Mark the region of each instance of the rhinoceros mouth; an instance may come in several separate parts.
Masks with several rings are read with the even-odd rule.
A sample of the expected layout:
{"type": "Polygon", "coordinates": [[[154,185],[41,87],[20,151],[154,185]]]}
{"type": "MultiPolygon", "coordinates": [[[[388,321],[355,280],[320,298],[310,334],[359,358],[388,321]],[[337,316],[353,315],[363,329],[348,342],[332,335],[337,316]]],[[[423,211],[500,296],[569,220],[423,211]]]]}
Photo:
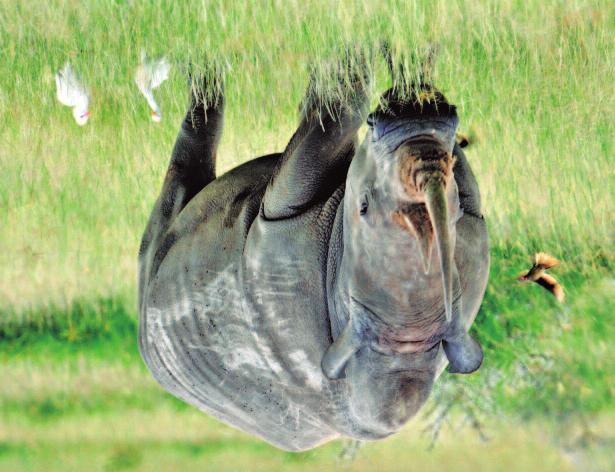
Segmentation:
{"type": "MultiPolygon", "coordinates": [[[[362,328],[360,330],[369,341],[369,344],[372,349],[382,354],[389,355],[394,355],[412,353],[420,353],[428,351],[435,347],[443,338],[448,327],[448,323],[435,322],[432,329],[420,328],[421,332],[430,331],[427,337],[418,337],[414,335],[419,329],[404,327],[395,327],[387,324],[384,319],[363,303],[358,300],[354,297],[351,297],[352,302],[361,308],[365,315],[367,315],[364,319],[356,320],[356,324],[362,328]]],[[[440,315],[439,319],[443,319],[440,315]]]]}
{"type": "Polygon", "coordinates": [[[421,353],[429,351],[442,341],[443,334],[439,332],[425,339],[401,340],[397,339],[393,336],[388,336],[384,333],[378,337],[377,342],[373,343],[373,349],[383,354],[392,355],[416,353],[421,353]]]}

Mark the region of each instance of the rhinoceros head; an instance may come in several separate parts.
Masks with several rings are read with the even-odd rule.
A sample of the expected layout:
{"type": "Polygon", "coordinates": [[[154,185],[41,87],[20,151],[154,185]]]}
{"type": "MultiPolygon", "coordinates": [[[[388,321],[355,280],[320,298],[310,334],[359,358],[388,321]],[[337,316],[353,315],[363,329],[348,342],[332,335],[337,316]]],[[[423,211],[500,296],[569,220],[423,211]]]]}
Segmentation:
{"type": "Polygon", "coordinates": [[[393,88],[383,96],[383,104],[368,117],[369,129],[351,164],[347,177],[344,204],[343,236],[344,248],[338,276],[344,291],[349,324],[323,358],[323,369],[328,376],[334,378],[340,376],[349,358],[366,343],[373,349],[390,354],[428,351],[442,341],[453,372],[470,372],[478,368],[482,360],[482,349],[460,326],[458,313],[461,305],[460,284],[454,260],[455,225],[461,214],[458,191],[453,174],[453,150],[458,119],[455,107],[449,104],[441,93],[423,86],[406,100],[396,99],[396,92],[393,88]]]}

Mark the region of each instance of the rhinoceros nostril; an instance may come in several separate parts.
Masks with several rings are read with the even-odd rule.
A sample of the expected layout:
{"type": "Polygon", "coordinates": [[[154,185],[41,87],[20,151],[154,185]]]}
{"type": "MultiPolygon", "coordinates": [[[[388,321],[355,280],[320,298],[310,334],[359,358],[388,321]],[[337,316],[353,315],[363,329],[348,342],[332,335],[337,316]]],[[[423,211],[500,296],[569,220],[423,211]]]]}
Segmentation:
{"type": "Polygon", "coordinates": [[[429,274],[431,262],[431,255],[434,238],[434,233],[430,217],[427,209],[424,204],[404,204],[398,210],[393,213],[393,221],[408,232],[410,236],[416,239],[420,250],[424,272],[429,274]]]}
{"type": "Polygon", "coordinates": [[[446,185],[452,173],[452,169],[454,162],[453,155],[433,141],[419,140],[408,143],[399,149],[399,174],[402,185],[408,197],[412,200],[424,201],[423,194],[425,185],[427,181],[432,181],[437,180],[446,185]]]}

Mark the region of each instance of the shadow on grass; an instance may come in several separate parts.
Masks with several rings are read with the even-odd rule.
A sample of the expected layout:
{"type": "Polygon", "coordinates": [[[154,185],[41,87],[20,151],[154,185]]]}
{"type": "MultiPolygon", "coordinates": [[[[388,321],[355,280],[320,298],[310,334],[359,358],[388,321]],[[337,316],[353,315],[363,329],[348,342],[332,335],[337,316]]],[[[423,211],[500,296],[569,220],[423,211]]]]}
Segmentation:
{"type": "Polygon", "coordinates": [[[11,308],[0,307],[0,352],[6,356],[20,356],[35,357],[39,355],[69,356],[77,352],[102,353],[112,352],[132,357],[138,356],[136,339],[138,326],[136,303],[130,296],[119,296],[112,297],[79,298],[65,305],[49,304],[18,311],[11,308]]]}
{"type": "Polygon", "coordinates": [[[74,342],[87,342],[97,338],[122,337],[136,334],[137,320],[136,302],[124,296],[111,297],[79,298],[65,305],[50,304],[23,310],[19,312],[10,308],[0,308],[0,341],[26,342],[43,335],[50,336],[59,340],[74,342]]]}
{"type": "Polygon", "coordinates": [[[133,391],[96,392],[85,395],[77,391],[73,392],[62,392],[51,394],[45,397],[27,395],[20,399],[3,400],[0,410],[38,422],[46,422],[68,417],[79,417],[96,414],[117,412],[126,410],[153,411],[163,406],[171,406],[173,410],[180,411],[189,410],[190,406],[158,388],[140,388],[133,391]]]}
{"type": "MultiPolygon", "coordinates": [[[[195,458],[202,457],[210,457],[214,455],[230,452],[234,454],[248,454],[252,456],[278,456],[282,462],[293,464],[308,463],[318,461],[323,452],[312,451],[293,453],[281,451],[262,441],[233,437],[226,439],[217,439],[209,438],[204,441],[181,441],[176,440],[160,441],[150,441],[146,440],[137,442],[127,441],[122,441],[110,443],[104,442],[98,442],[91,444],[79,444],[63,443],[61,448],[68,452],[75,448],[84,454],[90,453],[92,447],[101,451],[107,456],[104,469],[111,471],[132,469],[139,466],[143,462],[143,458],[152,451],[160,452],[166,451],[175,455],[195,458]]],[[[8,456],[19,456],[26,457],[34,452],[31,445],[19,442],[10,442],[0,442],[0,458],[8,456]]],[[[52,442],[40,441],[35,447],[39,453],[43,450],[58,447],[52,442]]]]}

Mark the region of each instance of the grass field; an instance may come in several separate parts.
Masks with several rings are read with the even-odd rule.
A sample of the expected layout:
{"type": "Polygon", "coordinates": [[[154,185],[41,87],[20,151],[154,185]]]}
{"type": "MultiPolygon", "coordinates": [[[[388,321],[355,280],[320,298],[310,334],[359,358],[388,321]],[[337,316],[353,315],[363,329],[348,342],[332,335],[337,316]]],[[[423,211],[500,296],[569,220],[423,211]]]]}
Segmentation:
{"type": "MultiPolygon", "coordinates": [[[[164,2],[55,0],[46,2],[0,0],[0,248],[0,366],[4,375],[0,393],[0,469],[56,467],[107,469],[210,465],[231,470],[251,468],[301,470],[335,466],[339,443],[297,456],[281,453],[181,405],[157,388],[140,362],[136,349],[136,256],[140,237],[160,187],[187,99],[185,70],[190,61],[198,68],[208,57],[226,70],[227,115],[219,165],[222,172],[252,157],[283,148],[296,126],[298,108],[312,63],[325,91],[329,85],[328,66],[344,44],[356,44],[368,50],[387,37],[397,53],[407,58],[436,42],[440,50],[434,73],[435,83],[459,109],[462,130],[474,141],[467,154],[480,185],[492,243],[492,272],[485,300],[474,328],[487,353],[481,372],[468,378],[443,377],[430,408],[454,402],[453,418],[481,418],[495,439],[482,445],[470,427],[459,436],[448,428],[432,453],[411,425],[400,436],[361,449],[352,470],[403,469],[404,464],[420,464],[425,471],[446,463],[454,470],[487,470],[496,461],[516,470],[532,470],[531,455],[543,456],[545,469],[579,466],[556,446],[565,429],[584,422],[610,432],[615,410],[615,286],[614,97],[612,87],[615,64],[615,9],[609,1],[346,1],[164,2]],[[174,65],[170,79],[157,92],[164,120],[154,124],[132,78],[142,48],[151,56],[165,54],[174,65]],[[69,111],[56,102],[53,74],[69,59],[91,88],[91,120],[83,129],[76,126],[69,111]],[[553,273],[566,288],[567,302],[560,306],[539,287],[517,285],[514,279],[538,250],[550,252],[565,263],[553,273]],[[477,448],[477,455],[453,462],[469,444],[477,448]]],[[[389,83],[383,62],[374,61],[373,102],[389,83]]],[[[417,73],[409,59],[405,61],[409,74],[417,73]]]]}

